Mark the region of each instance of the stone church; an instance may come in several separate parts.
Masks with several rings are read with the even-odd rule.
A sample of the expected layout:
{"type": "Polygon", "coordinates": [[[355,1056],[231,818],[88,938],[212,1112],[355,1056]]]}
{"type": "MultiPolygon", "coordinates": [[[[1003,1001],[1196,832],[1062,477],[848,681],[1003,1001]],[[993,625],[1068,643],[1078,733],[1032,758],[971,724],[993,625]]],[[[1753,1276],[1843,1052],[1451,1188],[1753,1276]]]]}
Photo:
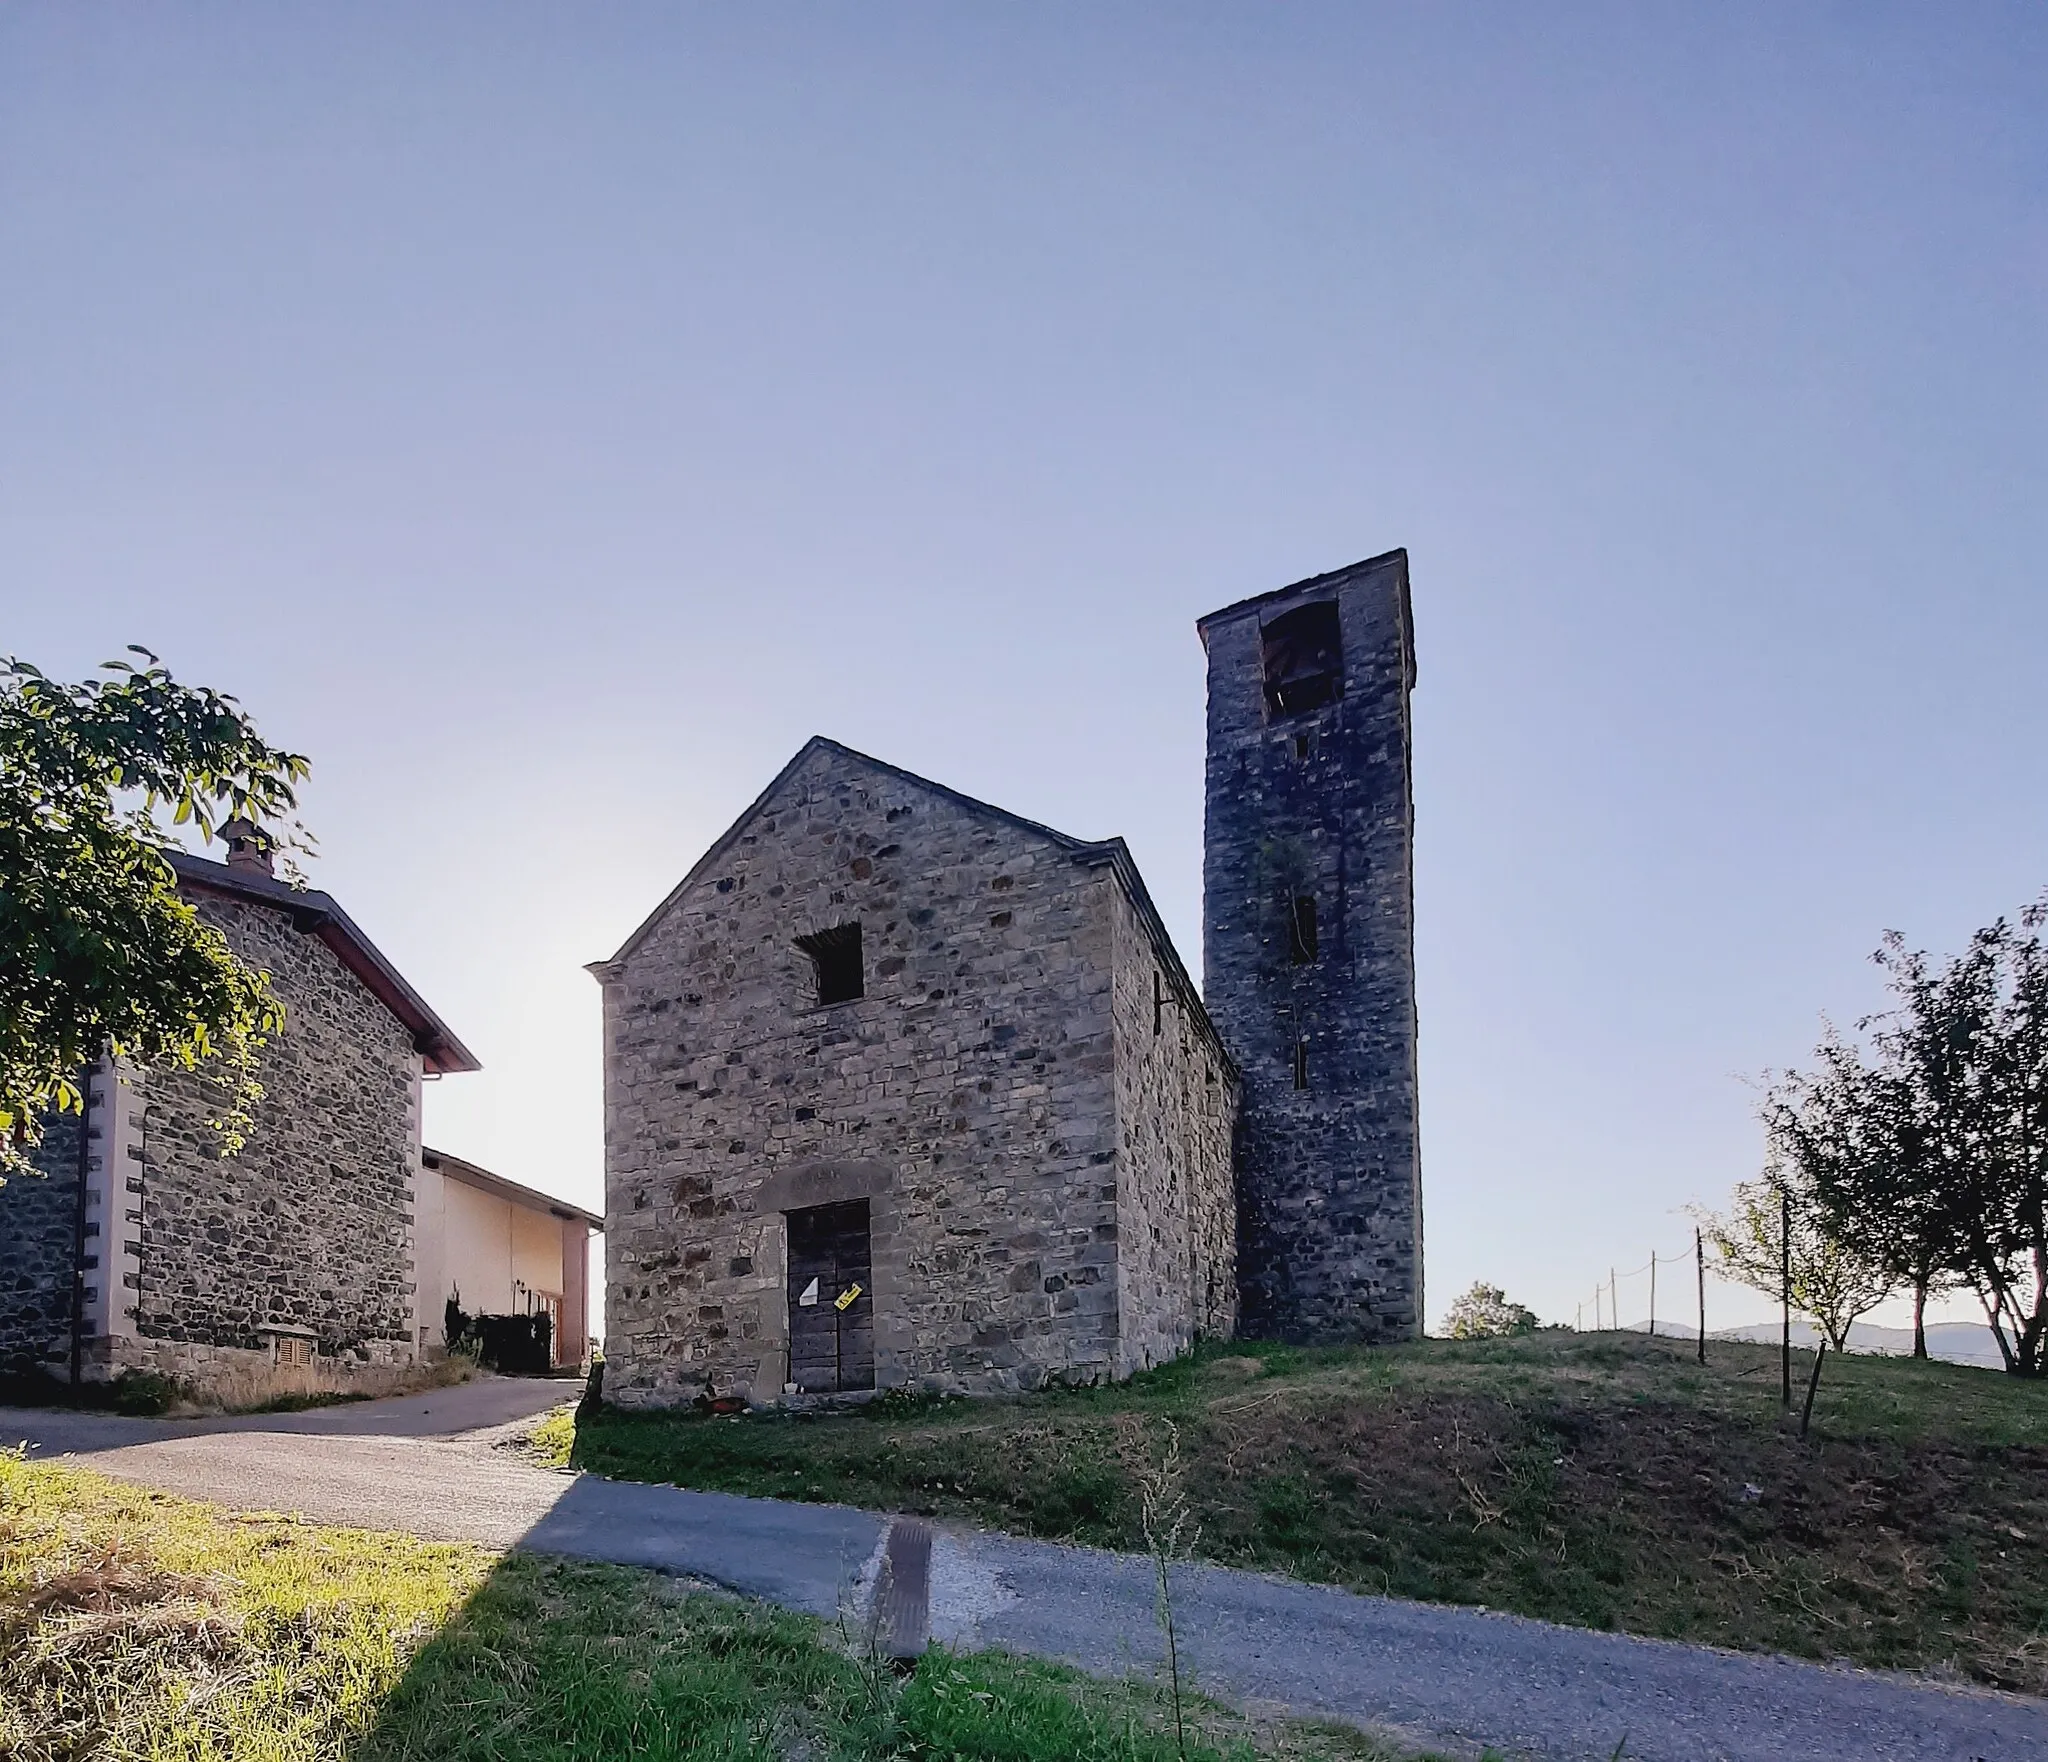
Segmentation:
{"type": "Polygon", "coordinates": [[[1075,839],[820,737],[809,742],[609,961],[592,966],[604,989],[608,1267],[606,1396],[630,1407],[897,1388],[993,1392],[1122,1377],[1233,1333],[1310,1342],[1413,1339],[1423,1312],[1413,964],[1409,698],[1415,675],[1406,553],[1398,551],[1216,611],[1197,624],[1209,658],[1202,991],[1189,979],[1123,841],[1075,839]]]}

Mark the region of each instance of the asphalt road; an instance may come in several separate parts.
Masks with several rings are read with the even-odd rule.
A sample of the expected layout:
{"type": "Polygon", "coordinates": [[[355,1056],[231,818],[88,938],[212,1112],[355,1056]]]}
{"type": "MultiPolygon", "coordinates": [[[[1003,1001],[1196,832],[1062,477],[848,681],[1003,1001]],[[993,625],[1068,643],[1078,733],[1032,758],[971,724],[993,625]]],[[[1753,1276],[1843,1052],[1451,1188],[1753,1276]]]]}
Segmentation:
{"type": "MultiPolygon", "coordinates": [[[[2048,1755],[2048,1703],[1954,1689],[1902,1678],[1586,1632],[1486,1612],[1391,1601],[1211,1566],[1176,1568],[1174,1599],[1184,1657],[1199,1685],[1226,1699],[1383,1728],[1470,1752],[1483,1743],[1542,1762],[1608,1762],[1622,1742],[1630,1762],[2037,1762],[2048,1755]]],[[[552,1473],[499,1446],[566,1391],[564,1385],[497,1380],[398,1401],[232,1421],[150,1421],[0,1410],[0,1445],[25,1440],[36,1455],[70,1454],[111,1475],[239,1508],[296,1510],[313,1519],[658,1567],[829,1617],[855,1600],[887,1533],[887,1519],[846,1509],[727,1497],[552,1473]]],[[[1108,1672],[1151,1667],[1161,1655],[1150,1560],[977,1533],[939,1533],[930,1554],[931,1636],[958,1647],[999,1646],[1108,1672]]]]}

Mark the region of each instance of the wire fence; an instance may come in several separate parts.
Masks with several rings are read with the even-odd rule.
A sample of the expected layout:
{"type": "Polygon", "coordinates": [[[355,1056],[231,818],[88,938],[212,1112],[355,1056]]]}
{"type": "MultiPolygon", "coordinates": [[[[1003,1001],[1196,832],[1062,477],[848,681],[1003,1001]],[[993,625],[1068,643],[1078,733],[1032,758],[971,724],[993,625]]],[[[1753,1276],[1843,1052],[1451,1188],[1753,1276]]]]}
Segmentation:
{"type": "Polygon", "coordinates": [[[1671,1251],[1653,1250],[1646,1261],[1632,1269],[1613,1266],[1576,1307],[1571,1324],[1576,1331],[1628,1330],[1686,1338],[1706,1338],[1711,1332],[1710,1314],[1717,1288],[1733,1284],[1716,1272],[1716,1258],[1707,1251],[1701,1231],[1695,1230],[1692,1242],[1675,1246],[1671,1251]]]}

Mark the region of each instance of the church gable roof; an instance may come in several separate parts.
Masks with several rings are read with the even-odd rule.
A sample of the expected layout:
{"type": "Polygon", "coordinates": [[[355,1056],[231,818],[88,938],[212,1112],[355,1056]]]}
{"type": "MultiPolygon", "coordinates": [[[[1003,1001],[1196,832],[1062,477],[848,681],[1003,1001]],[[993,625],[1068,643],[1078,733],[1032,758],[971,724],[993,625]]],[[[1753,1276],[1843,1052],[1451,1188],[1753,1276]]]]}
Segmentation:
{"type": "Polygon", "coordinates": [[[632,933],[604,966],[627,961],[671,910],[718,866],[754,822],[774,808],[777,799],[816,754],[827,754],[899,781],[969,812],[1044,838],[1066,854],[1077,854],[1097,847],[846,746],[825,736],[812,736],[632,933]]]}
{"type": "Polygon", "coordinates": [[[1165,973],[1190,1016],[1221,1051],[1221,1045],[1199,994],[1168,934],[1123,838],[1094,841],[1080,839],[820,735],[811,737],[606,962],[592,963],[590,969],[602,979],[637,951],[671,910],[717,868],[754,821],[773,808],[776,798],[814,755],[825,753],[890,778],[975,815],[1042,839],[1083,866],[1108,866],[1133,905],[1165,973]]]}

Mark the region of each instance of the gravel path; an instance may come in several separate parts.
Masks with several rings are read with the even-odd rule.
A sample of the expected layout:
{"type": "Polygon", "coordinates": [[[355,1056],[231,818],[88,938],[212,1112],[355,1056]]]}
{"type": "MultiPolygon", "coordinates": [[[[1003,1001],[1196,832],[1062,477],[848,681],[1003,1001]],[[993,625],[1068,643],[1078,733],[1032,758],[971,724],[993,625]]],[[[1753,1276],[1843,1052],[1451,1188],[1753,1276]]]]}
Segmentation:
{"type": "MultiPolygon", "coordinates": [[[[1624,1739],[1629,1762],[2035,1762],[2048,1755],[2048,1704],[1854,1671],[1586,1632],[1483,1612],[1370,1597],[1204,1565],[1177,1569],[1174,1593],[1184,1652],[1199,1685],[1228,1699],[1403,1732],[1471,1753],[1483,1742],[1541,1762],[1608,1762],[1624,1739]]],[[[0,1445],[26,1440],[35,1455],[70,1454],[108,1474],[233,1507],[294,1510],[316,1519],[643,1565],[702,1577],[751,1595],[830,1617],[880,1552],[889,1521],[868,1513],[627,1484],[546,1471],[500,1445],[566,1392],[563,1385],[505,1379],[392,1402],[226,1421],[147,1421],[0,1410],[0,1445]]],[[[1005,1647],[1109,1672],[1153,1665],[1160,1654],[1149,1560],[983,1534],[939,1532],[930,1557],[930,1631],[942,1644],[1005,1647]]]]}

